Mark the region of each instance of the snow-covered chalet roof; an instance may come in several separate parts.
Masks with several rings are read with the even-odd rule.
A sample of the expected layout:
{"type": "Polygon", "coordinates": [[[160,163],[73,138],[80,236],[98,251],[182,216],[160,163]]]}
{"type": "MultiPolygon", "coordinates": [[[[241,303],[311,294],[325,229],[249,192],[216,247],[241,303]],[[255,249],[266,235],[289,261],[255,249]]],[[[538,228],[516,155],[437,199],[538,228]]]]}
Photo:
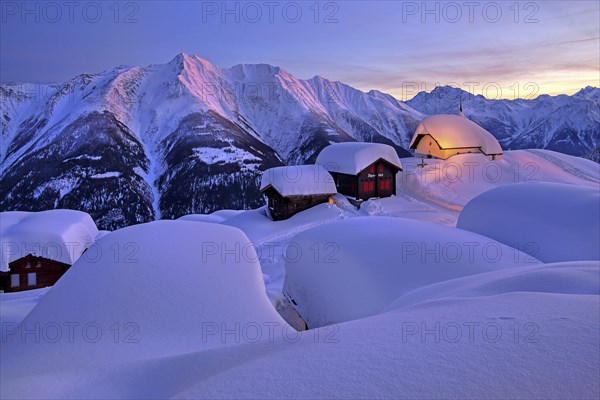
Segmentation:
{"type": "Polygon", "coordinates": [[[292,166],[277,167],[266,170],[262,176],[261,191],[264,191],[267,187],[271,186],[283,196],[296,196],[326,194],[334,194],[338,192],[332,177],[324,168],[319,165],[296,165],[292,166]]]}
{"type": "Polygon", "coordinates": [[[489,132],[464,116],[440,114],[427,117],[420,124],[415,132],[410,145],[411,149],[415,149],[423,136],[428,134],[432,136],[440,146],[443,149],[476,147],[480,148],[482,152],[488,155],[495,154],[502,154],[502,149],[496,138],[489,132]]]}
{"type": "Polygon", "coordinates": [[[317,157],[316,163],[322,166],[329,171],[353,175],[357,174],[379,159],[382,159],[402,170],[402,165],[395,149],[391,146],[379,143],[349,142],[331,144],[324,148],[317,157]]]}
{"type": "Polygon", "coordinates": [[[94,242],[99,232],[93,220],[87,213],[74,210],[61,210],[34,212],[10,211],[0,213],[0,230],[1,252],[0,271],[8,271],[8,264],[29,254],[69,264],[73,264],[86,248],[94,242]]]}

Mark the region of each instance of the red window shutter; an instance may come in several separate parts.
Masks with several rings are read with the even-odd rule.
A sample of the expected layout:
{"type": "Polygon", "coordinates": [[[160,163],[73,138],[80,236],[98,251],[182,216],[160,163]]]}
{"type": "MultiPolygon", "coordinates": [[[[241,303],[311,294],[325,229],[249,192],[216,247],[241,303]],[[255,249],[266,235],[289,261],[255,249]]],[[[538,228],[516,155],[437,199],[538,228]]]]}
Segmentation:
{"type": "Polygon", "coordinates": [[[373,164],[369,166],[369,173],[373,174],[374,172],[375,174],[375,165],[373,164]]]}
{"type": "Polygon", "coordinates": [[[378,166],[378,171],[379,173],[383,173],[384,171],[384,167],[382,163],[381,162],[378,166]]]}

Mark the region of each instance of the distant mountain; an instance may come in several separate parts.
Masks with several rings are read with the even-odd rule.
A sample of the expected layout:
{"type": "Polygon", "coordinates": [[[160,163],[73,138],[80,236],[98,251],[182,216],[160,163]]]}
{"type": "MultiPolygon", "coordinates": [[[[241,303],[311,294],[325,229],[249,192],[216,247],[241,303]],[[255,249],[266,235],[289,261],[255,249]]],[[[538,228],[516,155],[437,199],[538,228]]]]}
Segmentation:
{"type": "MultiPolygon", "coordinates": [[[[119,67],[97,74],[82,74],[60,85],[0,84],[0,123],[2,144],[0,148],[0,210],[36,210],[52,208],[72,208],[90,212],[101,229],[112,229],[157,218],[174,218],[184,214],[207,212],[224,208],[252,208],[263,204],[258,189],[261,171],[272,166],[312,162],[323,147],[333,142],[354,141],[374,141],[392,144],[403,154],[417,125],[428,113],[456,112],[460,91],[445,87],[419,94],[406,104],[380,91],[362,92],[347,85],[317,76],[307,80],[298,79],[281,68],[264,64],[235,66],[228,69],[219,68],[196,56],[180,54],[166,64],[143,67],[119,67]]],[[[577,155],[589,153],[598,146],[598,89],[587,88],[573,96],[541,97],[535,100],[495,101],[463,93],[467,115],[499,137],[506,148],[528,147],[549,148],[577,155]]]]}

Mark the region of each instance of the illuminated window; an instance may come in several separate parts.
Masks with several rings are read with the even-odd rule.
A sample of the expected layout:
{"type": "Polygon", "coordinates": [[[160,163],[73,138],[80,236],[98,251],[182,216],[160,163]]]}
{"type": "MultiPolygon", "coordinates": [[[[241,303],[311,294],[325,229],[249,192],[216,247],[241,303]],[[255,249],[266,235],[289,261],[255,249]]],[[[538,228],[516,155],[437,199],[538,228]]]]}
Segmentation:
{"type": "Polygon", "coordinates": [[[381,173],[385,172],[384,171],[384,166],[383,164],[379,164],[378,168],[378,172],[381,173]]]}
{"type": "Polygon", "coordinates": [[[373,174],[374,172],[375,174],[375,165],[373,164],[369,166],[369,173],[373,174]]]}

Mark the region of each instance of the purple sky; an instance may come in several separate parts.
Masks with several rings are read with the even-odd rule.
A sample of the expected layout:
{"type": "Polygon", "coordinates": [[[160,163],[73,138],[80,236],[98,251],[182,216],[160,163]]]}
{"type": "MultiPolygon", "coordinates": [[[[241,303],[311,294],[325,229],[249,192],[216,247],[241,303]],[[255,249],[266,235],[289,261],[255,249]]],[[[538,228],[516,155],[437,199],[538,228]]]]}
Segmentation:
{"type": "Polygon", "coordinates": [[[1,6],[1,44],[0,77],[2,82],[61,82],[83,72],[97,72],[119,65],[143,65],[167,62],[180,52],[195,54],[225,68],[240,63],[267,63],[280,66],[302,79],[318,75],[343,82],[364,90],[377,89],[391,93],[400,99],[410,98],[417,89],[430,91],[437,84],[450,84],[492,98],[534,97],[539,94],[572,93],[587,85],[600,86],[600,9],[597,1],[458,1],[454,2],[386,1],[301,2],[283,1],[230,2],[156,1],[78,1],[73,7],[67,2],[40,2],[2,1],[1,6]]]}

